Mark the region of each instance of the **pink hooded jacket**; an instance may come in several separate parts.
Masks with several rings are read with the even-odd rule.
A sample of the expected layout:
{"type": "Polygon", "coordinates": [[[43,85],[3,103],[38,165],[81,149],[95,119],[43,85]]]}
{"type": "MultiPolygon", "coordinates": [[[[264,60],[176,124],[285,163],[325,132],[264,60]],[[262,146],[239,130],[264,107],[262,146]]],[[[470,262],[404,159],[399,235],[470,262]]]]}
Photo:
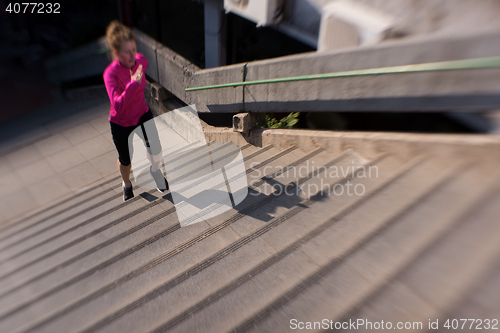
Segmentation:
{"type": "MultiPolygon", "coordinates": [[[[131,78],[131,73],[129,68],[123,65],[116,58],[105,70],[103,76],[107,92],[110,99],[111,106],[110,111],[109,121],[124,127],[133,126],[137,125],[141,116],[148,112],[148,107],[145,101],[144,92],[146,84],[146,80],[144,75],[140,84],[131,78]]],[[[132,69],[132,73],[135,73],[139,65],[143,64],[143,73],[148,69],[148,61],[141,53],[136,53],[136,62],[132,69]]]]}

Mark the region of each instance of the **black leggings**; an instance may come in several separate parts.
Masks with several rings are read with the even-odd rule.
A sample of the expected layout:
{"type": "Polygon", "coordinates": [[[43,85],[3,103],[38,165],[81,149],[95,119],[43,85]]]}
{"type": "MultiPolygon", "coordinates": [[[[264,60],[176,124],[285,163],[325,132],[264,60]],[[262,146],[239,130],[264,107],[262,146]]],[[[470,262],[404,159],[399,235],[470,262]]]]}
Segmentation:
{"type": "Polygon", "coordinates": [[[131,164],[131,158],[133,154],[133,137],[132,133],[136,128],[141,127],[141,130],[135,131],[143,141],[150,155],[157,155],[161,153],[162,149],[157,130],[153,120],[147,126],[147,134],[145,128],[144,123],[154,118],[152,112],[148,110],[140,119],[138,124],[134,126],[124,127],[114,123],[110,122],[112,137],[119,156],[118,159],[122,165],[127,166],[131,164]]]}

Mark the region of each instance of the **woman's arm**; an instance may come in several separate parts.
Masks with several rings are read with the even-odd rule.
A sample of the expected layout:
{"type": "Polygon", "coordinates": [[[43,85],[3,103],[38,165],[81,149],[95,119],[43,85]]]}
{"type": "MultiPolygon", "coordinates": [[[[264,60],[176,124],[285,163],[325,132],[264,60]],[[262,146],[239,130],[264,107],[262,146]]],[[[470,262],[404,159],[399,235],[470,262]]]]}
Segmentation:
{"type": "Polygon", "coordinates": [[[132,75],[131,80],[126,86],[124,90],[122,90],[118,81],[112,74],[108,73],[104,75],[104,80],[107,92],[111,103],[113,107],[117,113],[121,113],[123,109],[129,102],[132,97],[139,89],[143,74],[142,71],[142,66],[140,65],[136,72],[132,75]]]}

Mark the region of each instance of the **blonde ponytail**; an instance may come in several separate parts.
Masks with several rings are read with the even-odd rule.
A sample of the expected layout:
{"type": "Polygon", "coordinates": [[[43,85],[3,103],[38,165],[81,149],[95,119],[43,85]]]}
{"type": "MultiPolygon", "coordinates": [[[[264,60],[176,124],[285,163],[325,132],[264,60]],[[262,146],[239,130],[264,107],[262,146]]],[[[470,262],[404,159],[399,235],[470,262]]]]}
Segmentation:
{"type": "Polygon", "coordinates": [[[131,40],[135,41],[135,37],[129,28],[122,24],[117,20],[113,20],[108,26],[106,32],[107,39],[110,47],[117,51],[119,51],[123,43],[127,41],[131,41],[131,40]]]}

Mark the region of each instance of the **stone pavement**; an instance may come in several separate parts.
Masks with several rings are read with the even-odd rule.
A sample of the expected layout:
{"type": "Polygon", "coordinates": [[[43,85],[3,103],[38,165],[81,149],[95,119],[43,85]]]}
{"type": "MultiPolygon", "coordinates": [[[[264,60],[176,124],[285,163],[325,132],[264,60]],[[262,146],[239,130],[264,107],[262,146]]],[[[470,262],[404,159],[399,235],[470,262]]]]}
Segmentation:
{"type": "Polygon", "coordinates": [[[0,126],[0,217],[0,225],[18,216],[40,208],[49,203],[69,196],[101,179],[117,173],[116,163],[117,155],[111,137],[107,115],[109,111],[109,101],[105,98],[84,103],[78,102],[46,107],[31,115],[25,116],[0,126]]]}

